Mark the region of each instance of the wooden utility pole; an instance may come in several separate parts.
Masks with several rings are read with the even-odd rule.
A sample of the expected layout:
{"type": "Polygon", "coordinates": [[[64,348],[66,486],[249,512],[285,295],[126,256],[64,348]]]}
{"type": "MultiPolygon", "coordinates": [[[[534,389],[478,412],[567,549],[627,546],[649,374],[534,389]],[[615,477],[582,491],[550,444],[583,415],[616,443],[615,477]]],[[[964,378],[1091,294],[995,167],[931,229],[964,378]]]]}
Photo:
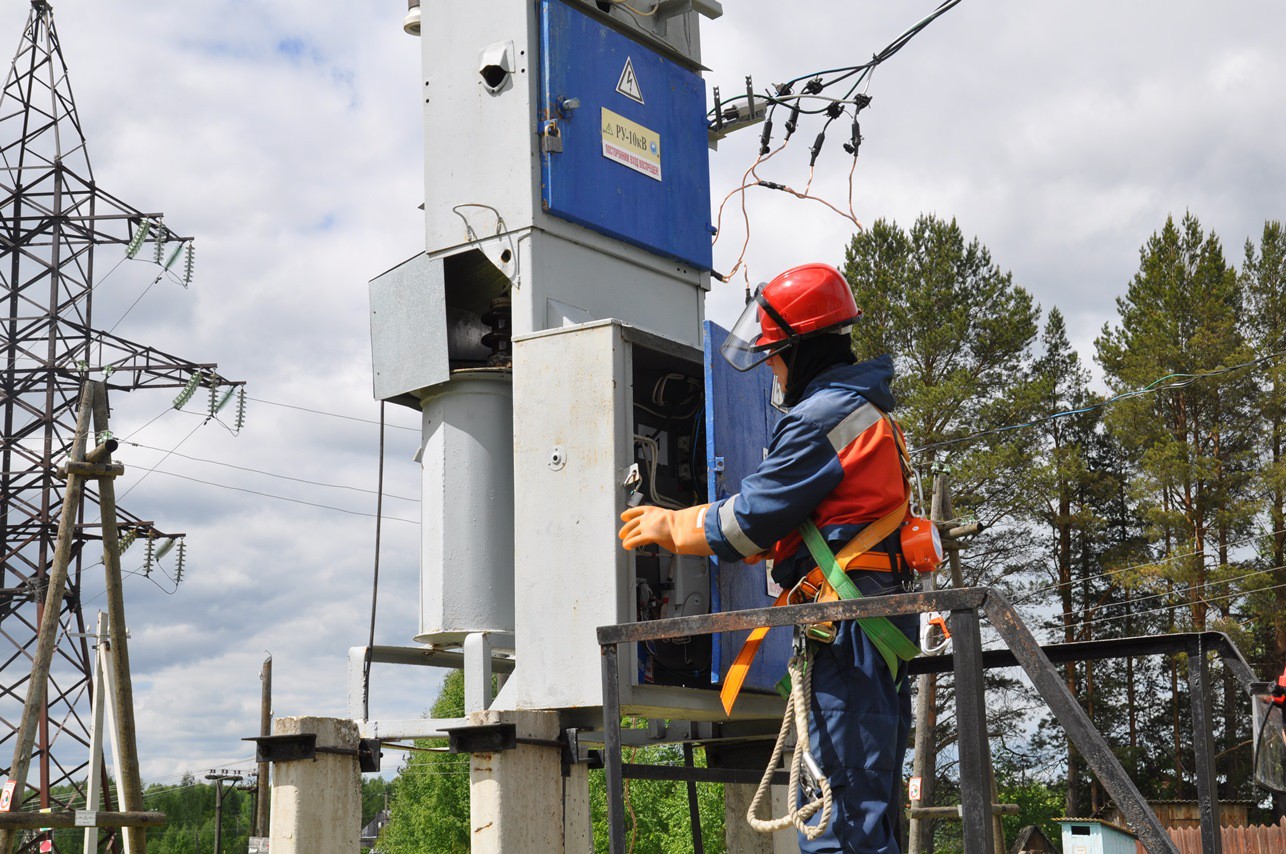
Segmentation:
{"type": "MultiPolygon", "coordinates": [[[[118,774],[121,790],[118,796],[123,811],[134,812],[143,810],[141,778],[138,760],[131,673],[129,661],[114,483],[114,475],[99,478],[99,486],[108,618],[109,640],[115,672],[112,682],[116,742],[121,764],[118,774]]],[[[89,383],[93,388],[93,410],[95,431],[100,435],[108,435],[109,414],[106,385],[102,382],[89,383]]],[[[129,854],[146,854],[145,833],[126,833],[129,854]]],[[[103,462],[108,464],[114,442],[107,446],[103,462]]]]}
{"type": "MultiPolygon", "coordinates": [[[[268,837],[270,792],[269,781],[269,762],[258,762],[258,781],[256,795],[256,818],[254,835],[263,838],[268,837]]],[[[261,670],[261,719],[260,736],[271,736],[272,714],[271,700],[272,684],[272,658],[270,654],[263,663],[261,670]]]]}
{"type": "MultiPolygon", "coordinates": [[[[235,783],[243,779],[241,775],[232,774],[226,771],[217,772],[212,770],[205,779],[214,781],[216,786],[216,814],[214,854],[222,854],[222,815],[223,801],[226,795],[223,788],[223,783],[227,781],[235,783]]],[[[227,790],[232,792],[232,786],[227,790]]]]}
{"type": "MultiPolygon", "coordinates": [[[[84,479],[92,477],[99,481],[109,623],[109,642],[113,651],[112,684],[116,742],[119,752],[120,802],[125,813],[142,813],[141,781],[139,774],[133,712],[132,689],[129,668],[113,479],[125,470],[110,460],[117,443],[108,438],[87,453],[91,413],[96,432],[109,438],[106,388],[104,382],[86,382],[82,387],[76,430],[69,459],[64,465],[68,482],[61,510],[53,564],[50,571],[45,602],[39,616],[40,625],[27,696],[10,769],[10,778],[14,783],[14,803],[22,804],[37,725],[42,718],[51,661],[60,628],[59,617],[65,592],[77,518],[82,503],[84,479]]],[[[145,833],[126,833],[129,854],[145,854],[145,833]]],[[[0,832],[0,854],[11,854],[14,840],[13,827],[1,827],[0,832]]]]}
{"type": "MultiPolygon", "coordinates": [[[[59,617],[65,592],[73,544],[73,537],[83,492],[84,476],[69,470],[60,516],[53,563],[48,575],[45,601],[39,615],[39,627],[30,680],[9,772],[9,779],[14,785],[11,804],[20,806],[24,800],[26,784],[37,727],[42,719],[51,662],[60,627],[59,617]]],[[[87,459],[86,447],[91,411],[91,385],[85,382],[82,389],[75,434],[69,459],[70,463],[82,463],[87,459]]],[[[0,854],[11,854],[15,832],[10,828],[0,829],[0,854]]]]}
{"type": "MultiPolygon", "coordinates": [[[[916,710],[913,776],[921,777],[921,796],[911,807],[911,813],[908,854],[921,854],[932,849],[932,841],[929,837],[930,819],[937,817],[953,817],[957,815],[953,808],[941,809],[932,807],[933,786],[936,776],[936,675],[924,674],[919,677],[917,688],[921,699],[916,710]]],[[[954,518],[948,470],[935,472],[930,518],[943,534],[944,547],[947,556],[952,588],[964,588],[964,582],[957,538],[978,533],[979,525],[955,526],[949,534],[943,527],[954,518]]],[[[999,804],[994,775],[989,775],[993,810],[993,834],[995,841],[995,854],[1005,854],[1002,814],[1013,811],[999,804]]],[[[926,585],[930,590],[936,586],[935,575],[929,575],[926,585]]]]}
{"type": "MultiPolygon", "coordinates": [[[[912,776],[920,781],[920,797],[909,802],[912,813],[910,820],[908,846],[908,854],[919,854],[933,849],[929,835],[933,824],[921,816],[922,804],[932,805],[936,778],[936,674],[922,674],[917,681],[917,701],[912,776]]],[[[949,503],[945,473],[938,473],[934,476],[930,518],[935,525],[940,525],[947,517],[943,503],[949,503]]],[[[936,590],[936,572],[925,576],[925,590],[936,590]]],[[[958,556],[955,550],[949,550],[949,559],[958,564],[958,556]]],[[[953,569],[953,579],[958,573],[958,569],[953,569]]]]}

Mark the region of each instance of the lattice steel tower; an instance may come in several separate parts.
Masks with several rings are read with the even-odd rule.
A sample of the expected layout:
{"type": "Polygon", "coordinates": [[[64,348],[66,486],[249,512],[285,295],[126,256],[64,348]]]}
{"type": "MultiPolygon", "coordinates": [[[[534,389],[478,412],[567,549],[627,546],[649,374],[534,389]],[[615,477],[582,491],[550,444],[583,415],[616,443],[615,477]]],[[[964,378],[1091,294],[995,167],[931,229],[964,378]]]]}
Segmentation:
{"type": "MultiPolygon", "coordinates": [[[[85,378],[106,379],[109,388],[119,390],[190,387],[193,382],[210,389],[233,384],[218,375],[214,365],[188,362],[92,328],[95,247],[105,244],[122,245],[131,256],[145,250],[167,274],[187,281],[191,275],[191,239],[172,233],[158,213],[143,213],[103,190],[95,183],[49,2],[32,0],[30,15],[0,98],[0,307],[4,332],[0,385],[3,431],[0,437],[0,757],[9,757],[27,690],[31,649],[35,646],[48,567],[52,559],[63,484],[56,469],[70,448],[80,387],[85,378]]],[[[81,607],[82,549],[101,540],[96,512],[97,492],[88,487],[76,534],[69,591],[63,603],[62,626],[32,764],[40,773],[25,796],[49,806],[51,789],[79,785],[87,769],[91,659],[81,607]]],[[[151,523],[119,510],[121,532],[164,536],[151,523]]]]}

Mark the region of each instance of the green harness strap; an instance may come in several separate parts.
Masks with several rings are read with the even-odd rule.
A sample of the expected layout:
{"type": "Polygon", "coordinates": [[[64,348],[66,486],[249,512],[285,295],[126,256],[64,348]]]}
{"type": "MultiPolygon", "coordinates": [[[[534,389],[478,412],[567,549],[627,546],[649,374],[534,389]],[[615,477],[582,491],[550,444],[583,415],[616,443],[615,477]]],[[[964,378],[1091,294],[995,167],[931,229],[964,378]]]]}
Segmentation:
{"type": "MultiPolygon", "coordinates": [[[[859,626],[881,654],[888,668],[892,679],[897,680],[899,661],[910,661],[919,655],[920,651],[917,645],[912,641],[886,617],[880,616],[857,619],[859,626]]],[[[839,565],[833,552],[812,520],[808,520],[798,528],[812,556],[826,576],[828,582],[841,599],[857,599],[864,598],[856,586],[839,565]]]]}

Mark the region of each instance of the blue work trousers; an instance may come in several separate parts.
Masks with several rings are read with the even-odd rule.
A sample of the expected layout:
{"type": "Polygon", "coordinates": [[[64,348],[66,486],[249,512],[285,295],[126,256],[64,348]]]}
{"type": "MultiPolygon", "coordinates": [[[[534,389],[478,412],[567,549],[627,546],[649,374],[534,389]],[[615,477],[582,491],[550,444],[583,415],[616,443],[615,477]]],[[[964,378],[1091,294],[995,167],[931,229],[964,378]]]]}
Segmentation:
{"type": "MultiPolygon", "coordinates": [[[[813,644],[812,703],[809,734],[812,753],[830,783],[834,802],[828,830],[812,842],[798,835],[802,854],[859,854],[900,854],[897,840],[902,774],[911,721],[911,696],[906,664],[901,662],[895,682],[882,656],[855,621],[839,622],[836,637],[832,644],[813,644]]],[[[890,572],[859,571],[848,573],[865,597],[901,591],[890,572]]],[[[918,637],[918,617],[911,615],[889,619],[911,639],[918,637]]],[[[809,822],[815,826],[821,812],[809,822]]]]}

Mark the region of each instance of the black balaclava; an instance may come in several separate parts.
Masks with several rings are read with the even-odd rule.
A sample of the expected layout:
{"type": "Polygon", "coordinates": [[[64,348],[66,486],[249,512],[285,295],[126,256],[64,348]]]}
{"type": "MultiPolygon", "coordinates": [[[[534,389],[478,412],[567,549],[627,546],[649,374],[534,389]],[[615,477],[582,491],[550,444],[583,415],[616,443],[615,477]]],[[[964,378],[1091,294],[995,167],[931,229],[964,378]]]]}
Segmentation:
{"type": "Polygon", "coordinates": [[[844,332],[803,339],[789,349],[782,357],[787,367],[787,383],[783,393],[783,405],[790,407],[798,403],[809,383],[826,369],[838,364],[854,364],[857,360],[852,351],[850,333],[844,332]]]}

